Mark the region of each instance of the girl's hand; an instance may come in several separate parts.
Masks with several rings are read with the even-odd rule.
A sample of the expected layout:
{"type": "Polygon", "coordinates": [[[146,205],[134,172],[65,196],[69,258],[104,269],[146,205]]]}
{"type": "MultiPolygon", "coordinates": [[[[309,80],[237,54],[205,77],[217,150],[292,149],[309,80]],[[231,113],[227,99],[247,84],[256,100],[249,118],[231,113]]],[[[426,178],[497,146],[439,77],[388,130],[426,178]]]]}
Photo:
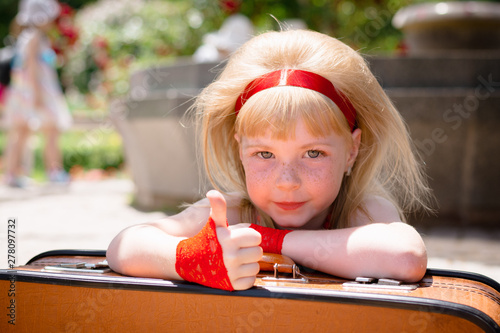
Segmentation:
{"type": "Polygon", "coordinates": [[[214,221],[216,225],[216,231],[218,240],[222,248],[224,264],[227,270],[230,281],[235,290],[244,290],[253,286],[260,268],[258,262],[262,257],[262,248],[260,247],[261,237],[258,232],[250,228],[228,228],[226,215],[227,211],[226,201],[220,192],[214,190],[207,193],[207,197],[210,201],[211,209],[210,216],[214,221]]]}

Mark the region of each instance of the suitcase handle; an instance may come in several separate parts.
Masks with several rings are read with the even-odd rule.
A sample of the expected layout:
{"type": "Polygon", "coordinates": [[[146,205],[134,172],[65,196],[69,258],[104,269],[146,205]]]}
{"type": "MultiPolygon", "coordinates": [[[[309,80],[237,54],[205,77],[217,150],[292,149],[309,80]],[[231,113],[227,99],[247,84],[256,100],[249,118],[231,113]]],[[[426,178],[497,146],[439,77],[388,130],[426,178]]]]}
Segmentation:
{"type": "Polygon", "coordinates": [[[265,272],[274,272],[274,276],[265,276],[261,279],[267,281],[282,282],[296,282],[305,283],[309,280],[302,274],[301,275],[299,268],[291,258],[287,256],[278,254],[268,253],[264,253],[262,259],[259,261],[260,271],[265,272]],[[278,277],[279,273],[287,273],[287,275],[283,277],[278,277]],[[290,273],[292,276],[290,279],[290,273]]]}
{"type": "Polygon", "coordinates": [[[296,265],[294,261],[289,257],[284,255],[269,253],[264,253],[261,260],[259,261],[260,271],[275,271],[275,265],[279,273],[293,273],[294,267],[296,265]]]}

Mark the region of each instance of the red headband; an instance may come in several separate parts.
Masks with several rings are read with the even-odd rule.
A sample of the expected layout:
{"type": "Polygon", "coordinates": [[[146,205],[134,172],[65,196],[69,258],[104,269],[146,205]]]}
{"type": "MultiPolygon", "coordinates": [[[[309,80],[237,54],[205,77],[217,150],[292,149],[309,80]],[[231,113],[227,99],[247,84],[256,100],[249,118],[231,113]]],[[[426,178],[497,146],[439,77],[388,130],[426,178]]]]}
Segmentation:
{"type": "Polygon", "coordinates": [[[351,131],[355,129],[356,124],[356,110],[347,98],[341,92],[337,90],[329,80],[317,74],[302,70],[289,69],[285,70],[280,70],[271,72],[259,77],[248,84],[243,92],[238,98],[235,105],[235,114],[237,115],[245,102],[255,94],[263,90],[278,86],[291,86],[300,87],[313,90],[324,95],[333,101],[339,108],[346,118],[351,129],[351,131]]]}

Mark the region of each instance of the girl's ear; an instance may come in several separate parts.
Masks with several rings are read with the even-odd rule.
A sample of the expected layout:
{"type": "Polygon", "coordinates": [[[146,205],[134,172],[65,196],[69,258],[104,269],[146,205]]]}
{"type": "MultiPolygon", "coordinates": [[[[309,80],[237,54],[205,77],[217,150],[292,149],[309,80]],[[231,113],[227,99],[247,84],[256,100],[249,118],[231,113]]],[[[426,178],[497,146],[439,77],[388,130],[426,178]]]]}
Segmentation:
{"type": "Polygon", "coordinates": [[[357,128],[351,133],[352,139],[352,144],[349,150],[348,154],[348,158],[346,167],[351,168],[352,168],[359,152],[359,148],[361,141],[361,136],[362,132],[361,129],[357,128]]]}

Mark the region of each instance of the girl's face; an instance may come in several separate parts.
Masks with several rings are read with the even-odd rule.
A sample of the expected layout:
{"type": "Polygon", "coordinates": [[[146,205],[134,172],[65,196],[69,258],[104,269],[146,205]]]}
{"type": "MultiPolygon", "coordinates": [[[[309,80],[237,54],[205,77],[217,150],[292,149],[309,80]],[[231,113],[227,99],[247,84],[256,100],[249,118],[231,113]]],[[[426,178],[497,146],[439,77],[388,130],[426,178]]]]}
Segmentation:
{"type": "Polygon", "coordinates": [[[247,188],[250,198],[255,205],[270,216],[276,224],[284,228],[320,229],[328,214],[329,208],[338,194],[344,174],[353,163],[358,153],[361,132],[358,128],[352,133],[353,143],[348,144],[343,137],[333,132],[326,136],[315,136],[309,133],[303,119],[296,122],[295,136],[284,140],[273,139],[269,129],[264,136],[248,137],[235,135],[240,147],[240,157],[245,171],[247,188]]]}

